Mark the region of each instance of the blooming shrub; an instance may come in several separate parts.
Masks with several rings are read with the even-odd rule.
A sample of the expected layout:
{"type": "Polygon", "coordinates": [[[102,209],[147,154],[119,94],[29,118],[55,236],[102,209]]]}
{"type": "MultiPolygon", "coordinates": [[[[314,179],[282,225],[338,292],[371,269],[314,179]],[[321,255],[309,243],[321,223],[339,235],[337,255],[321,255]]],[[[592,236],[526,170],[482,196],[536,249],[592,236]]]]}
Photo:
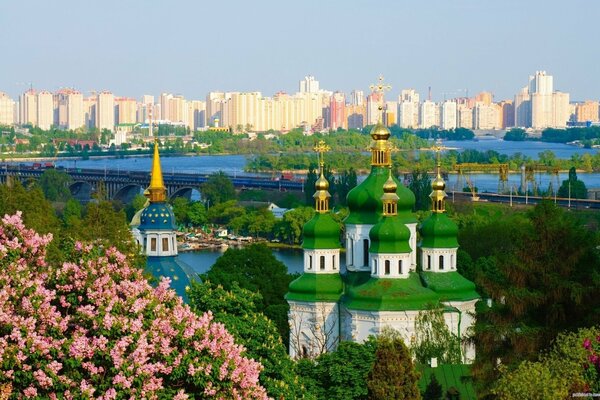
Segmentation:
{"type": "Polygon", "coordinates": [[[0,229],[0,389],[11,391],[9,398],[122,399],[266,399],[265,391],[258,383],[261,364],[242,356],[243,347],[237,345],[222,324],[212,322],[212,314],[206,313],[199,318],[169,287],[169,280],[163,279],[155,289],[144,279],[140,270],[129,265],[122,254],[113,249],[105,250],[76,242],[68,251],[69,261],[60,266],[47,265],[45,248],[52,239],[51,235],[41,236],[23,226],[21,214],[3,217],[0,229]]]}
{"type": "Polygon", "coordinates": [[[588,388],[590,392],[596,392],[600,391],[600,334],[594,338],[585,338],[583,342],[583,347],[586,353],[587,359],[583,366],[585,370],[585,375],[588,381],[594,383],[588,388]]]}

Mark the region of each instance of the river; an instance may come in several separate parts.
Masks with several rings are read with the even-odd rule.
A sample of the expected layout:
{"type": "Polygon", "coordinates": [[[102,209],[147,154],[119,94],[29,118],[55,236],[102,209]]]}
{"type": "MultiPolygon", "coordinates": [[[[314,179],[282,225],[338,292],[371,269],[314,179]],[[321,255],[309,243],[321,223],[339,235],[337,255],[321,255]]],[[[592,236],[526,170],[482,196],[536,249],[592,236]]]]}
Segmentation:
{"type": "MultiPolygon", "coordinates": [[[[483,139],[478,141],[444,141],[445,146],[461,149],[473,149],[481,151],[494,150],[502,154],[512,155],[516,153],[520,153],[531,158],[537,158],[539,153],[545,150],[551,150],[558,158],[569,159],[572,155],[585,153],[596,154],[599,149],[587,149],[564,144],[528,141],[524,142],[512,142],[495,139],[483,139]]],[[[175,157],[163,156],[161,160],[164,174],[172,172],[211,173],[221,170],[230,175],[254,175],[244,172],[247,155],[201,155],[195,156],[175,157]]],[[[145,157],[114,159],[99,159],[58,161],[57,164],[66,168],[85,168],[134,170],[149,171],[151,167],[151,160],[149,156],[145,157]]],[[[473,183],[480,191],[494,192],[498,191],[498,174],[474,174],[470,176],[473,183]]],[[[550,174],[541,173],[536,175],[536,183],[538,187],[544,190],[548,189],[550,182],[555,190],[567,176],[566,172],[560,175],[557,183],[550,174]]],[[[600,173],[579,173],[578,177],[584,182],[588,188],[600,188],[600,173]]],[[[459,181],[457,175],[451,175],[448,184],[448,190],[460,190],[467,185],[459,181]]],[[[521,173],[512,173],[509,177],[509,186],[519,188],[521,181],[521,173]]]]}

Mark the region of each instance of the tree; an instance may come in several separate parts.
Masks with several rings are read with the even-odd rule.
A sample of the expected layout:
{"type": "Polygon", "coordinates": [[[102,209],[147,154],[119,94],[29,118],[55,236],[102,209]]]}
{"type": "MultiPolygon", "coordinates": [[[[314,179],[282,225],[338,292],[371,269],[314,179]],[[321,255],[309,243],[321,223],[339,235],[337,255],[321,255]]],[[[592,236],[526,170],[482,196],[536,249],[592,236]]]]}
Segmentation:
{"type": "Polygon", "coordinates": [[[231,290],[235,281],[242,288],[262,294],[262,304],[257,304],[257,310],[262,312],[275,322],[285,343],[289,340],[289,328],[287,320],[287,313],[288,305],[284,298],[293,276],[287,274],[287,269],[284,264],[277,260],[273,255],[270,249],[263,244],[254,244],[240,249],[229,248],[216,262],[202,278],[215,284],[222,285],[225,290],[231,290]]]}
{"type": "Polygon", "coordinates": [[[411,343],[411,350],[415,357],[416,362],[423,364],[428,364],[432,358],[437,358],[439,363],[446,364],[457,364],[461,363],[460,340],[456,335],[450,332],[445,322],[443,309],[437,308],[430,308],[432,309],[420,311],[415,321],[415,338],[414,343],[411,343]]]}
{"type": "Polygon", "coordinates": [[[558,197],[568,198],[587,199],[587,189],[585,183],[577,178],[577,175],[575,167],[571,167],[569,171],[569,175],[568,179],[563,181],[562,184],[557,193],[558,197]]]}
{"type": "Polygon", "coordinates": [[[257,310],[257,304],[262,304],[262,299],[259,293],[240,288],[238,284],[233,284],[230,291],[226,291],[222,286],[217,286],[209,282],[201,283],[194,282],[189,292],[190,304],[193,310],[201,315],[206,312],[212,312],[215,322],[223,323],[227,329],[236,339],[236,343],[245,346],[244,356],[259,361],[264,368],[261,372],[259,381],[266,390],[269,396],[275,399],[283,398],[288,399],[302,398],[304,388],[298,384],[298,377],[294,370],[294,365],[289,356],[274,323],[263,314],[257,310]]]}
{"type": "Polygon", "coordinates": [[[75,398],[170,398],[180,400],[203,394],[207,396],[222,398],[267,399],[266,391],[258,383],[261,364],[243,356],[243,347],[235,344],[232,335],[208,313],[198,316],[169,287],[169,279],[164,279],[153,288],[143,276],[141,270],[128,264],[125,256],[114,249],[74,243],[66,254],[67,262],[60,264],[48,263],[45,250],[52,239],[50,235],[42,236],[24,227],[19,213],[3,218],[0,224],[0,280],[3,284],[0,306],[0,342],[2,346],[2,364],[4,373],[0,375],[0,389],[12,391],[10,398],[58,398],[66,395],[75,398]]]}
{"type": "Polygon", "coordinates": [[[354,188],[357,184],[357,176],[356,172],[352,167],[348,170],[344,170],[339,178],[336,182],[338,201],[340,205],[344,206],[348,203],[346,198],[349,191],[354,188]]]}
{"type": "Polygon", "coordinates": [[[184,197],[175,197],[171,202],[173,209],[173,213],[175,217],[176,222],[181,225],[186,225],[190,222],[189,217],[189,213],[190,203],[188,199],[184,197]]]}
{"type": "Polygon", "coordinates": [[[64,172],[52,168],[50,169],[46,169],[39,179],[38,183],[44,194],[48,200],[53,201],[66,202],[71,196],[69,186],[72,182],[72,178],[64,172]]]}
{"type": "Polygon", "coordinates": [[[316,170],[316,165],[311,163],[308,169],[307,176],[304,186],[305,199],[306,205],[312,205],[314,202],[313,196],[315,192],[315,184],[318,178],[316,170]]]}
{"type": "Polygon", "coordinates": [[[375,337],[371,337],[363,344],[344,341],[340,343],[338,349],[334,352],[323,353],[316,360],[304,359],[299,360],[297,364],[298,373],[302,376],[309,392],[314,393],[319,400],[362,400],[367,398],[368,391],[367,386],[367,378],[375,360],[376,342],[375,337]]]}
{"type": "Polygon", "coordinates": [[[431,180],[427,171],[414,170],[411,175],[408,187],[414,194],[416,199],[415,204],[415,211],[422,210],[429,210],[431,205],[431,201],[430,196],[432,190],[431,185],[431,180]]]}
{"type": "Polygon", "coordinates": [[[78,200],[73,199],[69,199],[66,203],[63,212],[63,221],[66,226],[72,226],[77,224],[81,219],[82,213],[82,209],[81,205],[78,200]]]}
{"type": "Polygon", "coordinates": [[[198,201],[195,201],[190,204],[188,211],[188,218],[190,223],[194,226],[200,226],[206,223],[207,219],[207,214],[206,209],[202,203],[198,201]]]}
{"type": "Polygon", "coordinates": [[[476,281],[486,295],[493,300],[491,307],[482,307],[477,317],[474,339],[477,351],[474,373],[483,386],[489,387],[498,374],[494,360],[499,360],[509,368],[515,368],[522,360],[531,360],[543,349],[548,347],[559,332],[600,323],[600,282],[594,278],[600,275],[600,259],[596,248],[599,244],[598,236],[584,227],[568,214],[549,201],[543,201],[528,214],[528,224],[513,232],[513,240],[503,248],[496,248],[483,269],[478,271],[476,281]]]}
{"type": "Polygon", "coordinates": [[[238,217],[245,215],[246,211],[244,207],[239,206],[235,200],[232,200],[212,206],[207,210],[207,218],[211,223],[225,225],[229,224],[232,220],[238,217]]]}
{"type": "Polygon", "coordinates": [[[528,136],[525,130],[520,128],[512,128],[511,130],[507,131],[503,139],[506,141],[523,141],[527,140],[528,136]]]}
{"type": "Polygon", "coordinates": [[[133,198],[130,204],[125,207],[126,217],[128,221],[131,221],[135,214],[146,206],[146,203],[148,203],[148,199],[141,194],[136,194],[133,198]]]}
{"type": "Polygon", "coordinates": [[[315,212],[314,207],[299,207],[285,213],[282,218],[277,224],[275,229],[277,237],[281,240],[290,244],[298,244],[301,242],[303,229],[304,225],[314,216],[315,212]]]}
{"type": "Polygon", "coordinates": [[[210,206],[212,206],[232,200],[236,198],[235,189],[231,180],[223,171],[219,171],[210,175],[206,182],[202,183],[200,187],[202,196],[210,206]]]}
{"type": "Polygon", "coordinates": [[[425,392],[423,394],[423,400],[442,400],[442,385],[438,381],[434,373],[432,373],[430,377],[430,381],[426,388],[425,392]]]}
{"type": "Polygon", "coordinates": [[[373,367],[369,373],[367,381],[368,393],[368,399],[373,400],[400,399],[420,399],[420,393],[417,386],[419,375],[416,371],[411,358],[409,351],[398,332],[391,329],[385,329],[377,338],[377,347],[373,367]]]}

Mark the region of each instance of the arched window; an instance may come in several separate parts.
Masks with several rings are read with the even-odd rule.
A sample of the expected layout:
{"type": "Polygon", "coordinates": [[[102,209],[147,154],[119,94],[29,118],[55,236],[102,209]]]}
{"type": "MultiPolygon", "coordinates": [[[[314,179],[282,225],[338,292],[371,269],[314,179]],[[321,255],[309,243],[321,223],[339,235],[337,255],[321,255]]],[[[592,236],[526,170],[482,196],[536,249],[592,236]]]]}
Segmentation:
{"type": "Polygon", "coordinates": [[[439,269],[442,270],[444,269],[444,257],[445,256],[441,255],[439,257],[439,269]]]}
{"type": "Polygon", "coordinates": [[[169,240],[166,236],[165,238],[162,238],[162,251],[167,252],[169,251],[169,240]]]}
{"type": "Polygon", "coordinates": [[[373,274],[376,275],[377,273],[377,261],[375,258],[373,261],[373,274]]]}
{"type": "Polygon", "coordinates": [[[369,241],[368,239],[364,239],[363,242],[363,265],[368,266],[369,250],[369,241]]]}
{"type": "Polygon", "coordinates": [[[313,264],[313,262],[312,255],[309,255],[309,264],[308,269],[311,270],[312,270],[313,264]]]}
{"type": "Polygon", "coordinates": [[[389,260],[385,260],[385,274],[388,275],[390,274],[390,262],[389,260]]]}
{"type": "Polygon", "coordinates": [[[450,256],[450,269],[455,269],[454,259],[454,255],[452,253],[450,256]]]}
{"type": "Polygon", "coordinates": [[[151,251],[155,252],[157,247],[157,239],[155,238],[151,238],[151,243],[150,248],[151,246],[151,251]]]}
{"type": "Polygon", "coordinates": [[[324,270],[325,268],[325,256],[320,256],[320,270],[324,270]]]}
{"type": "Polygon", "coordinates": [[[332,257],[332,265],[334,270],[338,269],[336,267],[336,257],[334,254],[332,257]]]}
{"type": "Polygon", "coordinates": [[[402,265],[403,261],[401,260],[399,260],[398,265],[398,272],[400,275],[403,274],[403,267],[402,265]]]}
{"type": "Polygon", "coordinates": [[[431,270],[431,255],[427,255],[427,269],[430,270],[431,270]]]}

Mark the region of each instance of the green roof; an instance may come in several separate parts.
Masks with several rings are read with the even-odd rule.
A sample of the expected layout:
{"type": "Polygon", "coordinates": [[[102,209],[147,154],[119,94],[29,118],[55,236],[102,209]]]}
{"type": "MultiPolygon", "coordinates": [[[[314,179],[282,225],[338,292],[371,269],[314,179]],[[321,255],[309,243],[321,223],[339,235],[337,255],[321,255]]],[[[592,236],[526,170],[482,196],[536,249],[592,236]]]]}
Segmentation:
{"type": "Polygon", "coordinates": [[[290,283],[288,292],[285,296],[286,300],[313,302],[317,301],[328,302],[337,302],[340,298],[343,291],[343,286],[342,279],[339,273],[329,274],[305,273],[290,283]]]}
{"type": "Polygon", "coordinates": [[[366,283],[356,286],[348,286],[343,300],[348,309],[359,310],[386,311],[421,310],[427,308],[431,304],[436,304],[440,301],[437,294],[431,290],[422,286],[419,276],[415,273],[411,272],[408,278],[404,279],[400,278],[393,279],[383,278],[375,278],[371,277],[366,283]]]}
{"type": "Polygon", "coordinates": [[[475,289],[475,284],[461,275],[457,272],[434,272],[422,271],[420,274],[424,285],[438,294],[441,301],[466,301],[481,298],[475,289]]]}
{"type": "Polygon", "coordinates": [[[420,391],[424,392],[431,379],[433,373],[442,387],[442,393],[445,399],[446,392],[451,386],[457,389],[460,395],[460,400],[476,400],[477,396],[473,384],[473,379],[469,365],[461,364],[444,364],[434,368],[424,365],[417,365],[417,368],[421,374],[421,377],[418,384],[420,391]]]}
{"type": "Polygon", "coordinates": [[[409,243],[410,235],[410,231],[397,216],[386,216],[370,230],[369,235],[371,242],[369,249],[369,252],[374,253],[407,253],[412,252],[409,243]]]}
{"type": "Polygon", "coordinates": [[[171,288],[175,290],[178,295],[181,296],[186,303],[188,302],[186,288],[190,286],[190,282],[194,280],[199,280],[198,276],[191,267],[177,257],[175,256],[149,256],[147,258],[146,271],[150,273],[159,280],[163,277],[167,277],[171,279],[171,288]]]}
{"type": "Polygon", "coordinates": [[[303,232],[303,240],[302,247],[305,249],[338,249],[341,247],[340,240],[340,226],[333,218],[330,212],[325,213],[317,213],[304,225],[303,232]]]}
{"type": "MultiPolygon", "coordinates": [[[[345,221],[346,224],[376,224],[379,220],[382,214],[383,206],[381,199],[383,195],[383,186],[389,176],[389,171],[388,167],[373,166],[369,175],[364,181],[350,191],[347,196],[347,201],[350,212],[345,221]]],[[[412,212],[415,202],[415,197],[411,190],[405,187],[397,178],[392,176],[398,187],[396,194],[399,196],[398,205],[398,212],[399,216],[404,223],[418,222],[412,212]]]]}
{"type": "Polygon", "coordinates": [[[434,213],[421,224],[420,229],[422,240],[419,247],[428,248],[458,248],[458,243],[457,238],[458,232],[458,228],[455,222],[450,219],[445,213],[434,213]]]}

